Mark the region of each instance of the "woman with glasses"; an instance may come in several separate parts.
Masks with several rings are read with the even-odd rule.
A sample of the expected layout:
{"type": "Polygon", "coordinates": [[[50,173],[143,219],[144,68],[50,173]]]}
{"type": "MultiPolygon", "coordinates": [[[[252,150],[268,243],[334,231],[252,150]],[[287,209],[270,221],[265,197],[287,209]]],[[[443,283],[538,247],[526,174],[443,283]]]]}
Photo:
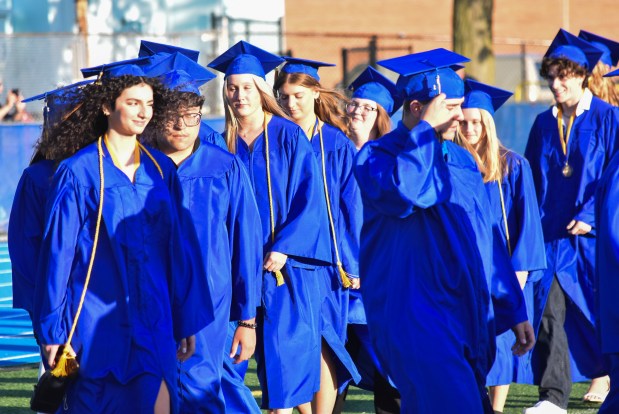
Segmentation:
{"type": "Polygon", "coordinates": [[[347,118],[349,131],[349,137],[354,143],[356,148],[360,149],[367,141],[377,139],[392,130],[391,116],[401,107],[401,101],[395,88],[395,84],[371,67],[367,67],[348,88],[354,91],[350,101],[346,105],[347,118]]]}
{"type": "MultiPolygon", "coordinates": [[[[482,173],[492,212],[495,232],[509,253],[527,304],[529,319],[532,319],[533,292],[532,283],[526,283],[529,279],[533,281],[546,266],[544,243],[534,184],[530,167],[525,158],[503,147],[497,135],[493,115],[498,108],[511,97],[512,93],[468,79],[465,83],[465,98],[462,105],[463,115],[456,142],[469,150],[475,159],[482,173]]],[[[496,337],[496,358],[486,380],[492,405],[495,412],[503,412],[510,385],[514,379],[514,364],[518,362],[510,351],[516,340],[514,332],[508,331],[496,337]]]]}
{"type": "Polygon", "coordinates": [[[331,265],[320,269],[321,324],[320,329],[322,338],[320,391],[314,397],[313,408],[315,412],[333,412],[338,386],[343,386],[351,380],[358,382],[360,377],[351,357],[345,347],[349,288],[358,289],[358,254],[362,215],[360,193],[352,172],[353,161],[356,151],[353,144],[346,136],[347,127],[342,106],[345,98],[339,93],[322,87],[319,82],[318,67],[334,65],[305,59],[288,58],[273,84],[280,104],[295,123],[303,129],[312,146],[319,165],[318,176],[322,184],[321,189],[326,196],[324,202],[319,206],[329,223],[331,235],[327,248],[332,251],[331,265]]]}
{"type": "Polygon", "coordinates": [[[155,129],[162,131],[161,104],[168,98],[158,82],[145,76],[142,65],[148,65],[148,58],[83,70],[85,76],[102,73],[101,79],[81,90],[83,95],[65,121],[55,126],[36,148],[49,159],[60,160],[48,198],[46,223],[38,269],[40,281],[35,288],[33,326],[48,365],[53,368],[60,344],[70,342],[80,366],[78,377],[70,385],[59,412],[78,413],[174,413],[178,411],[176,360],[185,360],[193,353],[195,333],[212,320],[212,308],[200,305],[197,293],[207,289],[186,265],[186,255],[191,246],[185,245],[179,231],[180,188],[173,163],[162,153],[144,148],[136,139],[150,122],[155,129]],[[82,309],[73,338],[70,332],[78,309],[82,309]]]}
{"type": "Polygon", "coordinates": [[[312,413],[310,403],[320,384],[320,342],[319,317],[320,299],[318,295],[320,267],[330,262],[329,229],[323,214],[324,197],[314,154],[301,128],[286,118],[265,79],[267,73],[282,63],[283,59],[241,40],[207,66],[225,73],[223,94],[226,122],[225,138],[230,152],[237,154],[247,168],[260,213],[263,235],[263,270],[261,306],[256,319],[258,340],[256,350],[257,369],[262,391],[262,407],[277,413],[291,413],[295,406],[302,413],[312,413]]]}

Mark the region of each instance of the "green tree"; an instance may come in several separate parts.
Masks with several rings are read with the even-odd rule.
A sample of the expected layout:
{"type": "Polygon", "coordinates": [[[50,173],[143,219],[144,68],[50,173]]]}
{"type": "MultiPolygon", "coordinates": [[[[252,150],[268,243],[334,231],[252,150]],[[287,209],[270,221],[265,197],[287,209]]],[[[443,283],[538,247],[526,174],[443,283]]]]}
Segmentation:
{"type": "Polygon", "coordinates": [[[472,60],[466,66],[466,73],[484,83],[494,83],[495,73],[495,65],[493,47],[493,38],[492,29],[494,0],[454,0],[453,6],[453,47],[455,52],[468,57],[472,60]]]}

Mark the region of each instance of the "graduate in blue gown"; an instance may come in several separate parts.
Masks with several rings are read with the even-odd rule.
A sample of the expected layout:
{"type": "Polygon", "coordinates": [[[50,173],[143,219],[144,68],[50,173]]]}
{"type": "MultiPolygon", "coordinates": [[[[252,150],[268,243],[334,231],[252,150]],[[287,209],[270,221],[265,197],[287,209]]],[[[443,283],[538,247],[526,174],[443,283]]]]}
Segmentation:
{"type": "Polygon", "coordinates": [[[619,317],[616,294],[619,289],[617,276],[619,272],[619,208],[619,156],[615,155],[599,183],[596,195],[596,225],[597,235],[596,268],[596,283],[598,287],[596,291],[598,332],[601,348],[606,360],[608,372],[610,376],[610,391],[600,409],[599,414],[611,414],[619,412],[619,317]]]}
{"type": "Polygon", "coordinates": [[[490,208],[481,175],[471,154],[452,142],[462,116],[461,108],[464,92],[463,81],[449,66],[468,60],[443,48],[378,62],[400,74],[396,85],[405,98],[403,118],[396,129],[376,141],[370,141],[360,151],[356,160],[355,174],[362,192],[365,219],[361,237],[360,267],[367,321],[373,344],[382,366],[402,395],[402,413],[492,412],[485,388],[486,375],[494,358],[494,336],[513,327],[518,339],[513,352],[520,354],[526,352],[534,342],[532,329],[527,320],[525,303],[507,253],[493,235],[491,218],[487,214],[490,208]]]}
{"type": "MultiPolygon", "coordinates": [[[[457,142],[469,150],[474,156],[482,173],[490,203],[491,213],[494,219],[494,230],[509,253],[521,287],[524,291],[529,320],[532,324],[532,283],[526,283],[529,278],[536,278],[546,266],[544,243],[535,189],[529,164],[522,156],[505,148],[499,140],[493,118],[495,111],[512,96],[510,92],[468,79],[465,83],[465,98],[462,105],[463,117],[460,126],[457,142]]],[[[516,339],[512,331],[507,331],[497,337],[497,351],[495,361],[487,377],[491,402],[495,412],[503,412],[510,384],[514,381],[515,365],[519,362],[510,351],[516,339]]]]}
{"type": "Polygon", "coordinates": [[[204,102],[198,87],[215,76],[196,63],[192,67],[171,71],[161,77],[162,82],[176,94],[177,98],[172,101],[175,106],[167,108],[168,120],[165,134],[148,140],[175,162],[183,191],[183,206],[192,222],[183,225],[195,228],[201,256],[201,275],[209,284],[214,311],[215,320],[196,334],[196,352],[188,360],[179,363],[179,395],[182,413],[261,412],[249,389],[240,380],[223,387],[221,383],[229,378],[222,379],[225,363],[247,361],[254,352],[256,340],[255,323],[256,311],[260,303],[259,288],[262,276],[261,225],[251,185],[244,167],[238,158],[201,138],[201,108],[204,102]],[[231,320],[235,322],[236,328],[231,347],[225,347],[228,331],[228,325],[231,320]],[[237,353],[236,344],[241,345],[241,352],[237,353]]]}
{"type": "MultiPolygon", "coordinates": [[[[541,75],[546,78],[558,104],[538,115],[531,129],[525,155],[531,165],[541,216],[548,266],[540,281],[535,283],[535,322],[539,325],[538,344],[533,352],[532,366],[534,382],[539,385],[539,406],[554,406],[566,412],[572,381],[580,381],[605,375],[605,370],[596,338],[594,301],[595,284],[594,279],[596,234],[594,209],[596,185],[616,149],[618,128],[616,113],[612,106],[593,96],[586,86],[588,74],[603,53],[587,42],[561,29],[542,60],[541,75]]],[[[529,414],[539,412],[530,408],[529,414]]]]}
{"type": "MultiPolygon", "coordinates": [[[[346,105],[346,112],[349,129],[349,137],[358,150],[367,142],[378,139],[393,129],[390,117],[401,107],[402,101],[395,84],[386,77],[371,67],[367,67],[347,88],[353,91],[350,101],[346,105]]],[[[363,293],[363,286],[359,289],[351,291],[349,297],[347,347],[362,377],[357,386],[363,389],[373,391],[375,411],[383,413],[400,412],[400,397],[398,392],[386,379],[370,340],[362,299],[363,293]]],[[[341,413],[344,407],[344,403],[348,389],[347,385],[340,388],[335,413],[341,413]]]]}
{"type": "Polygon", "coordinates": [[[53,366],[58,346],[66,341],[78,306],[87,274],[90,278],[77,328],[70,344],[80,365],[79,375],[69,388],[60,412],[83,413],[175,413],[178,409],[176,386],[176,359],[186,359],[193,353],[195,333],[212,320],[212,309],[199,294],[209,288],[194,273],[190,256],[191,245],[185,243],[179,231],[181,199],[180,186],[173,162],[156,150],[149,151],[136,140],[150,121],[163,128],[161,113],[157,112],[166,94],[158,82],[145,77],[141,65],[149,59],[107,65],[91,72],[103,72],[102,78],[83,89],[84,97],[72,115],[39,144],[39,150],[60,162],[53,181],[46,209],[47,217],[38,268],[34,300],[33,326],[49,365],[53,366]],[[91,274],[88,270],[95,237],[98,241],[91,274]],[[103,196],[101,227],[96,231],[98,211],[103,196]]]}
{"type": "MultiPolygon", "coordinates": [[[[12,268],[12,277],[13,307],[26,310],[32,319],[34,289],[36,282],[36,270],[45,223],[45,206],[56,164],[53,160],[47,158],[45,154],[36,151],[29,165],[24,171],[18,183],[15,194],[9,220],[8,245],[12,268]]],[[[45,103],[43,111],[43,131],[44,135],[53,126],[62,121],[62,117],[71,109],[80,96],[80,87],[92,81],[83,81],[23,100],[26,102],[43,99],[45,103]]]]}
{"type": "Polygon", "coordinates": [[[279,412],[291,412],[297,405],[302,412],[310,412],[310,402],[320,386],[320,362],[321,346],[320,323],[320,287],[321,267],[329,264],[332,260],[328,222],[326,218],[324,193],[314,152],[302,129],[286,118],[265,81],[265,75],[284,60],[242,40],[208,65],[225,74],[224,89],[226,120],[225,138],[230,152],[237,154],[247,168],[260,213],[263,235],[263,274],[261,304],[258,314],[258,338],[256,356],[262,392],[262,407],[279,412]]]}
{"type": "Polygon", "coordinates": [[[332,252],[331,266],[322,268],[320,297],[324,299],[321,305],[321,335],[323,339],[321,358],[321,387],[314,400],[313,409],[318,412],[333,412],[338,387],[344,386],[353,379],[356,384],[361,378],[345,346],[348,312],[349,290],[358,288],[358,268],[359,238],[363,219],[360,192],[352,171],[356,149],[346,135],[348,131],[343,108],[344,96],[339,92],[321,87],[318,67],[335,65],[311,60],[287,57],[286,62],[275,79],[274,86],[280,105],[296,124],[303,128],[312,146],[319,165],[319,176],[323,185],[323,192],[328,196],[322,207],[331,229],[330,248],[332,252]]]}

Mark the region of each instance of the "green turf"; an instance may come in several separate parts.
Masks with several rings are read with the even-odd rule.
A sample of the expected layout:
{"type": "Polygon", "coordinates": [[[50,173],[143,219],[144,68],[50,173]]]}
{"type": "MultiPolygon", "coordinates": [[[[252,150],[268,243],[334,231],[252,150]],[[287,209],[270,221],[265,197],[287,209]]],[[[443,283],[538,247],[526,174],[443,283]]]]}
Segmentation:
{"type": "MultiPolygon", "coordinates": [[[[32,414],[28,407],[33,385],[36,381],[37,369],[32,366],[20,368],[0,369],[0,414],[32,414]]],[[[521,385],[512,385],[504,414],[521,414],[522,408],[533,405],[537,400],[537,390],[535,386],[521,385]]],[[[373,413],[372,396],[367,392],[351,387],[347,401],[345,413],[355,414],[368,413],[373,413]]],[[[588,387],[587,383],[574,384],[570,401],[569,414],[595,414],[600,406],[594,405],[588,405],[581,402],[580,398],[586,391],[588,387]]],[[[256,395],[260,392],[255,372],[255,364],[251,363],[247,376],[247,384],[256,395]]],[[[445,393],[449,393],[449,385],[445,383],[445,393]]]]}

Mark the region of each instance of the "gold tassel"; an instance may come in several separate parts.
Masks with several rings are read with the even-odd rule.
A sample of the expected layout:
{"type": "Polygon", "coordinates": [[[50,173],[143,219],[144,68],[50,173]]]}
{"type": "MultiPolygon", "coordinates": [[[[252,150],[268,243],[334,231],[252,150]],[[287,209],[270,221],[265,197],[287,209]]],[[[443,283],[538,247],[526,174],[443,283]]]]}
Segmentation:
{"type": "Polygon", "coordinates": [[[338,263],[337,265],[341,279],[342,285],[344,288],[348,288],[352,286],[352,284],[343,268],[341,263],[338,263]]]}
{"type": "Polygon", "coordinates": [[[55,377],[71,377],[77,374],[79,367],[76,358],[72,355],[67,347],[62,347],[64,348],[58,350],[62,352],[60,356],[56,361],[56,364],[51,373],[55,377]]]}
{"type": "Polygon", "coordinates": [[[284,278],[282,272],[279,270],[278,270],[274,272],[275,274],[276,279],[278,287],[283,285],[284,283],[284,278]]]}

